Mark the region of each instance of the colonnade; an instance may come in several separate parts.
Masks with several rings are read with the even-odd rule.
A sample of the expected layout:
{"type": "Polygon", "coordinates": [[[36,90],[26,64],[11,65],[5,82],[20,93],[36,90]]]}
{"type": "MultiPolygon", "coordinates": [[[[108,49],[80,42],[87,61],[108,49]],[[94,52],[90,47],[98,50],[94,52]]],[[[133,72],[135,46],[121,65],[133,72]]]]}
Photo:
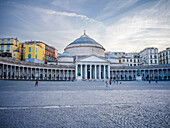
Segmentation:
{"type": "Polygon", "coordinates": [[[38,67],[23,66],[13,65],[1,64],[0,67],[1,68],[0,73],[0,78],[3,79],[19,79],[34,80],[38,79],[39,80],[71,80],[75,79],[75,71],[74,69],[60,68],[54,68],[38,67]]]}
{"type": "Polygon", "coordinates": [[[84,80],[89,79],[97,79],[95,80],[100,79],[110,79],[110,65],[104,64],[76,64],[76,79],[86,79],[84,80]]]}
{"type": "Polygon", "coordinates": [[[170,69],[168,68],[156,68],[152,69],[139,69],[141,70],[137,69],[112,69],[110,73],[111,73],[111,79],[120,80],[136,80],[137,77],[141,77],[142,80],[170,80],[170,69]]]}

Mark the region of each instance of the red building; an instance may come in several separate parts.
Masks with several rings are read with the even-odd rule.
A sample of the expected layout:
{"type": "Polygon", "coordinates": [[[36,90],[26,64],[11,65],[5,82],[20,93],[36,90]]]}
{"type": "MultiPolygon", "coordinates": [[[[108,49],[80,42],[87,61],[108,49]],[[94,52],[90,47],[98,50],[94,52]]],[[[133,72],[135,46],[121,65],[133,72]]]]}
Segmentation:
{"type": "Polygon", "coordinates": [[[57,62],[57,49],[44,43],[45,45],[45,63],[50,62],[57,62]]]}

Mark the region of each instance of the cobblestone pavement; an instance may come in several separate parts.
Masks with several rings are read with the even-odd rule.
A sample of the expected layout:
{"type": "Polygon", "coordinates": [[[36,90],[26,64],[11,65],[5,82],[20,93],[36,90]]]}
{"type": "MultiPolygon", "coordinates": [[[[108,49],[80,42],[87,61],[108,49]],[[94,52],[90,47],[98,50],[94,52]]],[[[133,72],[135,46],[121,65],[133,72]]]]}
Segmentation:
{"type": "Polygon", "coordinates": [[[34,87],[35,81],[0,81],[0,127],[7,128],[14,128],[28,127],[33,128],[38,127],[42,128],[65,127],[77,128],[82,127],[93,127],[91,128],[100,127],[129,127],[127,128],[136,127],[152,127],[156,128],[163,127],[170,127],[170,82],[158,82],[157,85],[154,81],[150,84],[147,82],[124,81],[118,84],[113,84],[106,89],[104,82],[64,82],[40,81],[38,87],[34,87]]]}

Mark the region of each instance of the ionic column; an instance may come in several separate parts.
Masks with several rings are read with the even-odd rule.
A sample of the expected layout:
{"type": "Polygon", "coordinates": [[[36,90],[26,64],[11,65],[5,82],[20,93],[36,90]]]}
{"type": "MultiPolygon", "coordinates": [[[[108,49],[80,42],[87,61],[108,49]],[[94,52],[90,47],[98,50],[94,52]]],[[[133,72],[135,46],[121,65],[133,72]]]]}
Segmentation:
{"type": "Polygon", "coordinates": [[[82,64],[80,64],[81,70],[81,80],[83,77],[82,71],[83,73],[82,68],[82,64]]]}
{"type": "Polygon", "coordinates": [[[24,67],[22,67],[22,79],[26,79],[23,77],[25,77],[24,72],[24,67]]]}
{"type": "Polygon", "coordinates": [[[150,70],[148,70],[149,78],[150,81],[150,70]]]}
{"type": "Polygon", "coordinates": [[[12,72],[13,74],[12,69],[12,65],[10,65],[10,79],[12,79],[12,72]]]}
{"type": "Polygon", "coordinates": [[[6,79],[8,79],[8,65],[6,65],[6,79]]]}
{"type": "Polygon", "coordinates": [[[159,69],[157,69],[157,75],[159,81],[159,69]]]}
{"type": "Polygon", "coordinates": [[[101,79],[101,65],[99,65],[99,79],[101,79]]]}
{"type": "Polygon", "coordinates": [[[44,67],[43,69],[43,72],[42,75],[44,81],[44,67]]]}
{"type": "Polygon", "coordinates": [[[155,76],[154,69],[153,70],[153,80],[155,80],[155,76]]]}
{"type": "Polygon", "coordinates": [[[133,69],[132,72],[132,81],[134,76],[133,75],[133,69]]]}
{"type": "Polygon", "coordinates": [[[146,78],[145,75],[145,68],[144,71],[144,80],[146,78]]]}
{"type": "Polygon", "coordinates": [[[40,69],[39,67],[38,76],[39,81],[40,79],[40,69]]]}
{"type": "Polygon", "coordinates": [[[104,80],[106,78],[105,73],[106,73],[105,70],[105,64],[104,67],[104,80]]]}
{"type": "Polygon", "coordinates": [[[71,81],[73,78],[73,70],[71,70],[71,81]]]}
{"type": "Polygon", "coordinates": [[[91,74],[92,72],[91,71],[92,67],[91,69],[92,65],[90,65],[90,79],[92,79],[91,75],[92,76],[92,74],[91,74]]]}
{"type": "Polygon", "coordinates": [[[31,81],[32,79],[32,67],[30,68],[31,72],[31,81]]]}
{"type": "Polygon", "coordinates": [[[48,76],[48,67],[47,70],[47,81],[49,77],[48,76]]]}
{"type": "Polygon", "coordinates": [[[52,72],[52,68],[51,71],[51,81],[52,79],[52,75],[53,77],[52,72]]]}
{"type": "Polygon", "coordinates": [[[16,79],[16,66],[14,66],[14,79],[16,79]]]}
{"type": "Polygon", "coordinates": [[[27,66],[27,79],[29,79],[29,75],[28,68],[27,66]]]}
{"type": "Polygon", "coordinates": [[[127,80],[129,80],[129,70],[127,70],[127,80]]]}
{"type": "Polygon", "coordinates": [[[18,76],[20,80],[20,67],[18,65],[18,76]]]}
{"type": "Polygon", "coordinates": [[[85,65],[85,79],[87,79],[87,65],[85,65]]]}
{"type": "Polygon", "coordinates": [[[166,73],[167,79],[168,81],[168,69],[166,69],[166,73]]]}
{"type": "Polygon", "coordinates": [[[108,79],[110,79],[110,66],[108,64],[108,79]]]}
{"type": "Polygon", "coordinates": [[[2,64],[2,79],[4,79],[4,64],[2,64]]]}
{"type": "Polygon", "coordinates": [[[95,79],[97,79],[97,65],[95,65],[95,79]]]}
{"type": "Polygon", "coordinates": [[[56,79],[56,68],[55,70],[55,81],[56,79]]]}
{"type": "Polygon", "coordinates": [[[35,81],[36,79],[36,67],[34,73],[35,71],[35,81]]]}
{"type": "Polygon", "coordinates": [[[164,78],[164,72],[162,68],[162,81],[164,78]]]}

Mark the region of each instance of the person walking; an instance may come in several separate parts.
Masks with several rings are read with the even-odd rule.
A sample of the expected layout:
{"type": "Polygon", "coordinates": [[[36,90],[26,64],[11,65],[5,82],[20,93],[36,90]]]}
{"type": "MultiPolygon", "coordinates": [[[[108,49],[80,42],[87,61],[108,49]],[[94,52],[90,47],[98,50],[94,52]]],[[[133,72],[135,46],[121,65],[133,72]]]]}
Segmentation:
{"type": "Polygon", "coordinates": [[[109,84],[111,85],[112,83],[110,78],[109,84]]]}
{"type": "Polygon", "coordinates": [[[108,88],[108,83],[106,79],[106,84],[105,82],[106,88],[108,88]]]}
{"type": "Polygon", "coordinates": [[[35,86],[39,87],[38,86],[38,80],[36,80],[35,86]]]}

